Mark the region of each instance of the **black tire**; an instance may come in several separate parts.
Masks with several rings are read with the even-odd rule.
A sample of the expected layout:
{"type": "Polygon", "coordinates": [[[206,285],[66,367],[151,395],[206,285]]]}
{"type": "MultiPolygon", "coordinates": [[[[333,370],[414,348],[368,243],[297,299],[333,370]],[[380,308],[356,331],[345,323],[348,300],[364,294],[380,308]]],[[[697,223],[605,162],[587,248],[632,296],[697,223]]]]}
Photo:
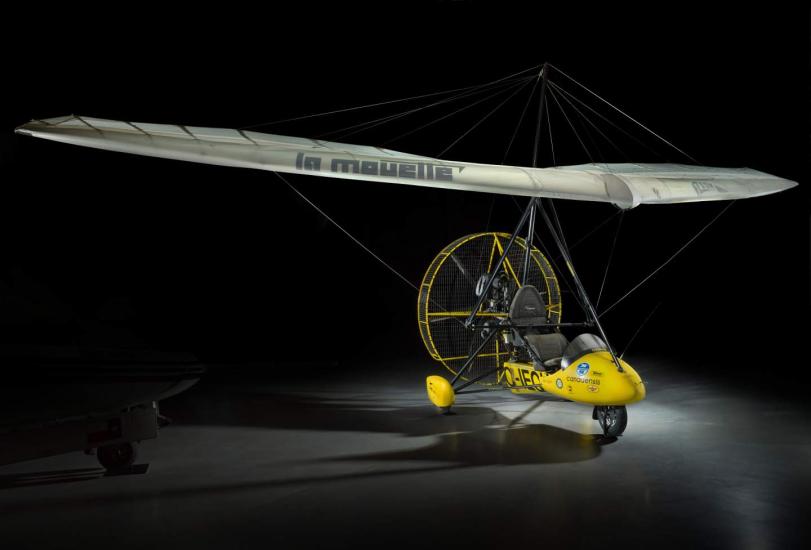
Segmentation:
{"type": "Polygon", "coordinates": [[[110,471],[122,470],[131,467],[134,463],[137,457],[137,443],[133,442],[126,442],[97,448],[97,459],[103,467],[110,471]]]}
{"type": "Polygon", "coordinates": [[[627,426],[627,411],[625,406],[598,406],[594,408],[593,416],[598,422],[603,431],[604,436],[609,437],[617,437],[623,434],[627,426]]]}

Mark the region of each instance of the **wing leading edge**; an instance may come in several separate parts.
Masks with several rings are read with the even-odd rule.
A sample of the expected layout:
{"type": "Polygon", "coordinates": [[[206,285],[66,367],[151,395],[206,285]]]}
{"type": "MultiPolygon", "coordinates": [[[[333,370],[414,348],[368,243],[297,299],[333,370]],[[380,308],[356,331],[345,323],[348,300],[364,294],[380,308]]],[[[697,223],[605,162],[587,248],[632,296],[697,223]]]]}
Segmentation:
{"type": "Polygon", "coordinates": [[[200,163],[338,178],[506,194],[613,203],[620,208],[632,208],[641,204],[658,204],[740,199],[772,194],[796,186],[795,182],[747,168],[719,168],[672,164],[593,164],[540,168],[453,162],[380,148],[230,129],[183,126],[119,121],[71,115],[43,120],[34,120],[17,128],[17,133],[50,140],[107,150],[200,163]]]}

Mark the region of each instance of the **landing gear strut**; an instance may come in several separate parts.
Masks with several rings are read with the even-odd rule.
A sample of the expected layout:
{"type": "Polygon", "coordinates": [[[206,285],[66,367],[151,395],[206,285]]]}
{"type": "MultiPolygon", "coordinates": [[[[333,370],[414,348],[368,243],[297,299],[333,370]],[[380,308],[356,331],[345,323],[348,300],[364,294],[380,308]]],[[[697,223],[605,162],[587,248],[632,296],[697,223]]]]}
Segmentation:
{"type": "Polygon", "coordinates": [[[609,437],[616,437],[622,435],[626,428],[627,424],[627,411],[625,406],[595,406],[593,412],[593,418],[598,421],[603,431],[604,436],[609,437]]]}

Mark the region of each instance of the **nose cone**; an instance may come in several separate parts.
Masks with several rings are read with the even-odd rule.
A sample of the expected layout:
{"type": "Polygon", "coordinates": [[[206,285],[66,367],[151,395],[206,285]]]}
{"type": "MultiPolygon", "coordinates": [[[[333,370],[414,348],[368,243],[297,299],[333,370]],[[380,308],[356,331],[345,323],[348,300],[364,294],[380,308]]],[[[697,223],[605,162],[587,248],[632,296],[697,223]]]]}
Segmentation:
{"type": "Polygon", "coordinates": [[[620,358],[620,362],[623,368],[623,373],[625,382],[627,385],[630,398],[629,398],[628,403],[636,402],[645,399],[646,395],[646,388],[644,383],[638,373],[627,363],[620,358]]]}
{"type": "Polygon", "coordinates": [[[633,401],[640,401],[646,398],[646,388],[644,383],[640,380],[635,386],[636,397],[633,401]]]}

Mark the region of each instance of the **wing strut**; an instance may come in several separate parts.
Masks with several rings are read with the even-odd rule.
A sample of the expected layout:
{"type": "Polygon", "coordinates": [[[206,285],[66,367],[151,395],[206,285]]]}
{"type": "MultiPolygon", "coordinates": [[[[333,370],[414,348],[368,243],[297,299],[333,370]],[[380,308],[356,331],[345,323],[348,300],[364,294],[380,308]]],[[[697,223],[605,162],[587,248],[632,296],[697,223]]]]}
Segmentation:
{"type": "MultiPolygon", "coordinates": [[[[588,297],[587,293],[578,276],[575,270],[564,239],[562,229],[551,199],[547,199],[554,216],[554,225],[542,203],[539,201],[540,212],[565,262],[574,283],[587,310],[587,315],[590,316],[597,327],[604,342],[619,372],[623,372],[623,369],[607,337],[594,307],[588,297]]],[[[535,199],[537,202],[541,199],[535,199]]]]}

